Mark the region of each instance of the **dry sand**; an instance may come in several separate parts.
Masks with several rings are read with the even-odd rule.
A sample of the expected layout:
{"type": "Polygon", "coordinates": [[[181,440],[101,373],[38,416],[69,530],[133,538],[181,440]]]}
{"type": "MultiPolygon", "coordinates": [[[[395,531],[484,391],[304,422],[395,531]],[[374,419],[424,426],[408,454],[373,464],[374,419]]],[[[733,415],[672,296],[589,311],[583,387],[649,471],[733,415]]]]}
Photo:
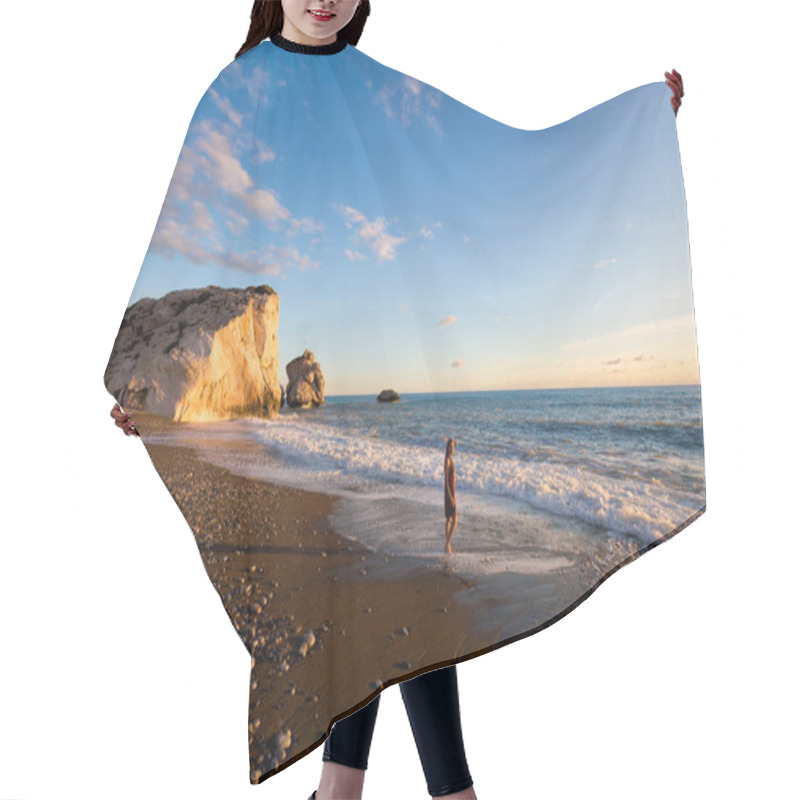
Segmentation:
{"type": "MultiPolygon", "coordinates": [[[[259,476],[270,471],[263,446],[235,426],[178,423],[139,411],[134,416],[150,457],[194,533],[206,570],[252,659],[249,715],[251,784],[258,784],[323,744],[334,722],[362,708],[386,687],[433,669],[467,660],[533,634],[572,611],[615,571],[655,545],[622,547],[599,539],[581,558],[544,547],[533,554],[542,571],[521,576],[514,571],[475,575],[453,572],[454,557],[420,559],[371,551],[354,540],[337,534],[328,518],[342,498],[268,483],[259,476]],[[254,463],[258,478],[234,473],[210,460],[222,454],[224,463],[254,463]]],[[[704,512],[702,508],[669,536],[704,512]]]]}
{"type": "MultiPolygon", "coordinates": [[[[503,637],[478,620],[485,605],[467,596],[476,590],[475,582],[411,558],[377,554],[335,533],[326,520],[338,497],[294,489],[236,475],[201,458],[202,451],[185,444],[158,444],[160,435],[186,427],[138,411],[134,418],[151,459],[193,531],[208,574],[252,659],[249,723],[251,783],[259,783],[321,745],[335,722],[371,701],[382,688],[495,648],[503,637]]],[[[224,447],[258,447],[258,443],[226,441],[224,447]]]]}

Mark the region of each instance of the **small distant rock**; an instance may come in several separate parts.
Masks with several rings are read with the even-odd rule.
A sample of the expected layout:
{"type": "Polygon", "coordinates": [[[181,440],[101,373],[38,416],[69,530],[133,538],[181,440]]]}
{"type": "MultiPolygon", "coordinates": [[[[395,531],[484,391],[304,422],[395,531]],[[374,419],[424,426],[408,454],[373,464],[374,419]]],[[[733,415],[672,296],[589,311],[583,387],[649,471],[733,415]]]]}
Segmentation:
{"type": "Polygon", "coordinates": [[[396,391],[392,389],[383,389],[377,397],[377,401],[382,402],[395,402],[399,401],[400,397],[396,391]]]}

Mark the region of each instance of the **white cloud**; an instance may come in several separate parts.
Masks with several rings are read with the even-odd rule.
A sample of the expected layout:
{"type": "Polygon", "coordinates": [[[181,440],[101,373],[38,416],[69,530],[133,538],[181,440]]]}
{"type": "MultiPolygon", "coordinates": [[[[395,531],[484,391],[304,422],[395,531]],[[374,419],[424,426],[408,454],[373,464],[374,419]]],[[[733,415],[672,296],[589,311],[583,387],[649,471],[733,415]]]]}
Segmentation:
{"type": "Polygon", "coordinates": [[[423,106],[424,103],[429,109],[439,108],[441,104],[442,92],[408,75],[403,75],[400,79],[385,83],[375,95],[376,99],[383,105],[387,117],[392,118],[399,114],[402,125],[404,129],[413,123],[414,118],[421,118],[442,138],[441,126],[437,117],[423,106]]]}
{"type": "Polygon", "coordinates": [[[248,210],[252,213],[267,221],[272,222],[278,220],[284,220],[290,217],[290,212],[283,206],[279,202],[274,193],[266,189],[257,189],[245,195],[245,204],[248,210]]]}
{"type": "Polygon", "coordinates": [[[229,98],[222,96],[212,88],[209,90],[212,97],[218,106],[236,127],[240,127],[244,116],[234,108],[229,98]]]}
{"type": "Polygon", "coordinates": [[[325,226],[321,220],[314,220],[310,218],[291,218],[288,223],[290,228],[288,232],[291,236],[298,232],[303,234],[319,233],[324,232],[325,226]]]}
{"type": "Polygon", "coordinates": [[[394,236],[387,231],[387,224],[386,219],[379,217],[371,221],[360,211],[350,206],[342,206],[338,208],[345,217],[345,224],[350,229],[356,227],[356,241],[360,241],[370,247],[380,260],[393,260],[396,254],[395,248],[407,239],[394,236]]]}
{"type": "Polygon", "coordinates": [[[339,208],[346,217],[346,224],[348,228],[352,227],[349,222],[359,223],[366,220],[365,214],[350,206],[344,206],[339,208]]]}
{"type": "Polygon", "coordinates": [[[442,222],[439,221],[430,226],[424,226],[419,229],[418,235],[428,239],[434,238],[433,230],[438,228],[442,226],[442,222]]]}
{"type": "Polygon", "coordinates": [[[226,210],[226,214],[228,217],[227,226],[229,231],[234,235],[240,235],[249,225],[249,219],[245,216],[230,208],[226,210]]]}
{"type": "Polygon", "coordinates": [[[259,140],[256,142],[257,150],[257,160],[259,164],[261,164],[267,161],[273,161],[277,158],[275,152],[269,147],[259,140]]]}
{"type": "Polygon", "coordinates": [[[240,162],[231,151],[231,142],[225,135],[218,131],[210,129],[210,125],[205,125],[206,129],[203,135],[199,137],[194,146],[195,151],[205,154],[204,166],[207,175],[219,189],[238,197],[244,197],[253,184],[252,180],[240,162]]]}

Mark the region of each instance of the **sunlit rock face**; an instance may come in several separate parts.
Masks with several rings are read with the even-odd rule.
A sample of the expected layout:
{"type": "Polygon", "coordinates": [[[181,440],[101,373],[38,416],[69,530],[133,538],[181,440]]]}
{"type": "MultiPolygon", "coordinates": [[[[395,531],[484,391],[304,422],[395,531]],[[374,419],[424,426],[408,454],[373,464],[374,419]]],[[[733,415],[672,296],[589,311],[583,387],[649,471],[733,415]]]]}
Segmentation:
{"type": "Polygon", "coordinates": [[[279,382],[278,343],[279,297],[271,287],[263,285],[243,289],[212,286],[171,292],[158,299],[143,298],[126,309],[105,374],[105,386],[125,410],[141,410],[170,417],[176,421],[205,421],[244,416],[274,417],[280,409],[282,389],[279,382]]]}

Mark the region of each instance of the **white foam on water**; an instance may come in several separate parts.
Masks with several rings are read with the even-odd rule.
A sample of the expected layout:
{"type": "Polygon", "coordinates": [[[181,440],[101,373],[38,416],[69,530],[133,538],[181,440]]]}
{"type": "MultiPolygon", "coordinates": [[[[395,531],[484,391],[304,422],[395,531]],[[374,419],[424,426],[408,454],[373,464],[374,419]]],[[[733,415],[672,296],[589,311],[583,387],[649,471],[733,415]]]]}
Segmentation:
{"type": "MultiPolygon", "coordinates": [[[[480,456],[457,450],[455,457],[457,477],[456,496],[460,505],[463,497],[490,497],[498,501],[517,501],[532,509],[576,518],[590,524],[633,535],[648,543],[669,532],[704,504],[704,498],[658,485],[643,479],[610,477],[581,467],[541,461],[524,461],[501,456],[480,456]]],[[[441,496],[434,501],[443,507],[443,450],[417,445],[407,445],[351,434],[328,425],[288,417],[269,420],[252,420],[250,430],[283,461],[289,478],[300,488],[315,488],[322,491],[344,489],[369,495],[398,496],[402,487],[438,489],[441,496]]]]}
{"type": "Polygon", "coordinates": [[[460,574],[471,575],[510,573],[540,575],[582,562],[601,545],[609,548],[609,558],[619,561],[634,550],[631,537],[646,544],[667,533],[697,509],[690,501],[678,505],[673,493],[637,480],[624,481],[558,464],[516,461],[456,452],[458,524],[452,542],[456,555],[444,555],[445,529],[443,479],[443,453],[422,446],[395,444],[289,416],[270,420],[248,419],[195,425],[177,435],[163,435],[149,440],[202,445],[199,456],[236,474],[294,488],[329,493],[339,498],[330,518],[336,532],[376,551],[416,557],[432,565],[441,562],[460,574]],[[230,445],[243,441],[263,445],[242,449],[230,445]]]}

